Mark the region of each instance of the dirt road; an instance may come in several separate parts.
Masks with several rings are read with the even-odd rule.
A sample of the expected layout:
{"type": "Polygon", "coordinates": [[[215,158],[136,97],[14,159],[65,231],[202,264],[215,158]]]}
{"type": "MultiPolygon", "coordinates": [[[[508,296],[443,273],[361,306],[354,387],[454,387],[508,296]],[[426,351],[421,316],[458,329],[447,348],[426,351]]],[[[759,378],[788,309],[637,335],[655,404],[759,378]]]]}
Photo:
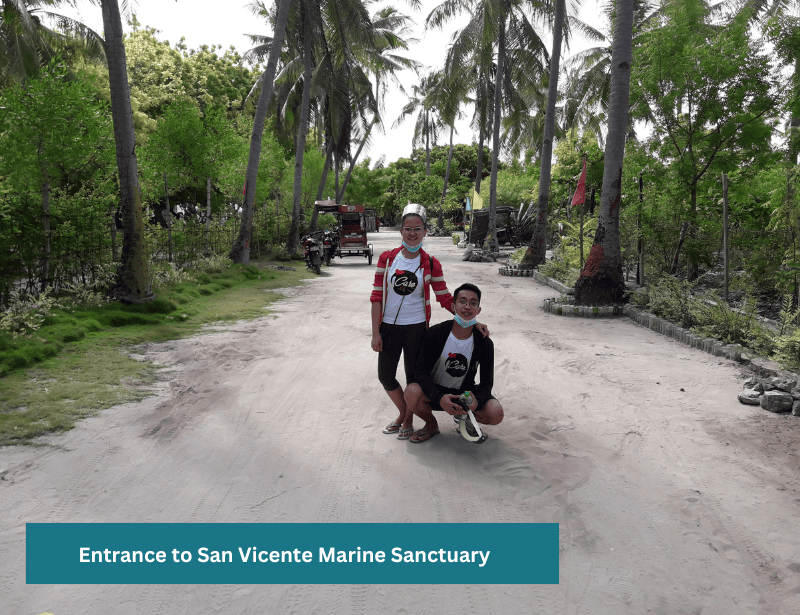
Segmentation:
{"type": "MultiPolygon", "coordinates": [[[[149,347],[147,357],[165,365],[158,397],[106,411],[63,436],[46,439],[56,447],[0,449],[0,613],[12,615],[322,613],[671,614],[800,614],[800,501],[797,446],[800,421],[737,403],[742,378],[735,364],[677,344],[628,321],[568,319],[543,313],[539,305],[554,292],[528,279],[500,277],[493,263],[464,263],[449,239],[428,239],[427,246],[442,261],[449,288],[474,280],[484,290],[481,320],[490,326],[496,349],[495,394],[506,408],[506,419],[482,446],[471,445],[448,429],[429,443],[414,445],[380,433],[394,415],[376,377],[376,355],[370,349],[369,298],[374,270],[361,258],[341,259],[278,305],[278,316],[239,324],[208,335],[149,347]],[[25,522],[454,522],[466,519],[482,522],[556,522],[560,524],[560,584],[556,586],[326,586],[67,586],[25,586],[25,522]]],[[[400,243],[396,231],[370,235],[377,252],[400,243]]],[[[409,524],[406,544],[421,547],[426,543],[409,524]]],[[[448,313],[434,306],[434,321],[444,320],[448,313]]]]}

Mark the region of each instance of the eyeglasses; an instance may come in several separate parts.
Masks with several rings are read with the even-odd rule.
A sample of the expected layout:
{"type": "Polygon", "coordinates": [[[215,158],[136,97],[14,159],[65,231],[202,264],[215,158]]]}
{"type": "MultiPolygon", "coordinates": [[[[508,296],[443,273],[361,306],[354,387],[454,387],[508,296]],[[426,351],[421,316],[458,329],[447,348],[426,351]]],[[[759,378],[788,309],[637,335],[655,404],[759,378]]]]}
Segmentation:
{"type": "Polygon", "coordinates": [[[458,305],[463,306],[469,306],[474,308],[478,308],[479,302],[475,299],[469,300],[465,298],[460,298],[458,301],[458,305]]]}
{"type": "Polygon", "coordinates": [[[417,233],[421,233],[424,229],[421,227],[414,227],[412,228],[408,227],[404,227],[402,230],[407,233],[411,233],[412,232],[417,233]]]}

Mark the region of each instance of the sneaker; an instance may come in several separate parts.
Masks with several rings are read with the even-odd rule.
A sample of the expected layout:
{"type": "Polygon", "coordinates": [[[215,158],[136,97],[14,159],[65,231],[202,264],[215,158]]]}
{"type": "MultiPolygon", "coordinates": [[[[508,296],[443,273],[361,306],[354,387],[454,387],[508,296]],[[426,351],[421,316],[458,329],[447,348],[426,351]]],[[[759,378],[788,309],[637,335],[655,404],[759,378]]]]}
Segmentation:
{"type": "Polygon", "coordinates": [[[475,427],[472,422],[468,417],[466,420],[466,428],[467,432],[470,436],[471,437],[478,437],[478,433],[475,427]]]}

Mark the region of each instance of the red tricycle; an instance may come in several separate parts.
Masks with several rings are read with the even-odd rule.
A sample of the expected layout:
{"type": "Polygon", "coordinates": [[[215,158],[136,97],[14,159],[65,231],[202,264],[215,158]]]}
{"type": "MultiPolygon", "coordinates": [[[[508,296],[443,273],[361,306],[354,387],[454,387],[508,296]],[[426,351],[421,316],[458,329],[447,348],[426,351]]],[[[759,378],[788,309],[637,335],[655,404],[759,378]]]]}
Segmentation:
{"type": "Polygon", "coordinates": [[[315,205],[320,212],[332,213],[336,216],[338,224],[339,243],[333,255],[341,258],[345,256],[365,256],[368,260],[368,264],[372,265],[373,245],[367,241],[367,230],[372,220],[368,216],[363,205],[345,205],[333,203],[329,201],[317,201],[315,205]]]}

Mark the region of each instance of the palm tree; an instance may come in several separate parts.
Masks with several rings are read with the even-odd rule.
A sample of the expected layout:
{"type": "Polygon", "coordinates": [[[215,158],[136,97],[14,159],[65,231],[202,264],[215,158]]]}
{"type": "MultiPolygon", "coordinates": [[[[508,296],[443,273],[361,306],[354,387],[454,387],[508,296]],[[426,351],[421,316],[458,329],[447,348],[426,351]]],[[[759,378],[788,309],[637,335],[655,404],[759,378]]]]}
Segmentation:
{"type": "MultiPolygon", "coordinates": [[[[564,66],[565,80],[561,118],[565,129],[575,128],[590,129],[602,139],[602,129],[605,125],[610,91],[611,43],[611,32],[606,36],[599,30],[584,26],[584,35],[603,44],[582,51],[567,59],[564,66]]],[[[634,42],[643,28],[662,12],[651,0],[634,0],[634,21],[633,38],[634,42]]],[[[615,5],[612,1],[604,5],[603,11],[609,24],[613,24],[615,5]]]]}
{"type": "Polygon", "coordinates": [[[375,126],[382,127],[382,119],[380,110],[383,105],[389,81],[393,82],[402,95],[405,91],[396,74],[405,69],[419,69],[419,63],[411,59],[396,54],[396,50],[408,50],[409,43],[417,41],[403,36],[410,31],[411,19],[391,7],[386,7],[376,12],[372,20],[377,44],[376,48],[366,47],[357,51],[365,67],[375,78],[374,96],[378,107],[378,113],[373,113],[370,123],[366,128],[356,152],[351,158],[348,172],[336,201],[341,202],[353,170],[363,148],[369,141],[372,130],[375,126]]]}
{"type": "MultiPolygon", "coordinates": [[[[492,105],[492,170],[490,182],[490,244],[497,249],[496,229],[497,173],[501,141],[500,134],[503,112],[518,109],[522,103],[521,88],[528,87],[540,80],[542,72],[542,60],[547,54],[539,36],[531,24],[528,14],[541,15],[543,10],[541,4],[520,0],[447,0],[431,12],[426,21],[428,27],[439,27],[447,21],[464,12],[469,12],[472,16],[468,24],[454,36],[451,52],[453,65],[473,65],[479,76],[477,83],[482,89],[476,92],[476,100],[480,100],[485,90],[482,86],[488,82],[487,76],[494,70],[494,101],[492,105]],[[496,64],[492,63],[496,44],[496,64]]],[[[489,123],[482,117],[479,122],[481,129],[489,123]]],[[[487,104],[480,103],[481,111],[488,108],[487,104]]],[[[482,137],[478,156],[482,153],[482,137]]]]}
{"type": "Polygon", "coordinates": [[[11,81],[22,82],[36,74],[41,66],[45,64],[61,51],[70,40],[79,40],[83,42],[85,51],[91,58],[103,60],[103,41],[101,36],[80,22],[60,14],[52,12],[48,9],[66,5],[75,6],[75,0],[0,0],[0,86],[11,81]],[[54,23],[55,28],[47,27],[46,22],[54,23]]]}
{"type": "Polygon", "coordinates": [[[424,142],[426,154],[426,176],[430,176],[430,148],[437,144],[442,125],[436,109],[434,92],[437,84],[437,76],[434,72],[420,77],[420,83],[412,86],[412,95],[402,109],[400,115],[392,126],[397,127],[409,117],[417,113],[412,143],[412,148],[416,148],[424,142]]]}
{"type": "Polygon", "coordinates": [[[632,53],[632,38],[634,18],[634,0],[617,0],[612,55],[608,134],[606,140],[600,212],[593,245],[575,288],[575,303],[586,305],[607,305],[621,302],[624,296],[625,286],[623,276],[619,229],[619,217],[622,194],[622,176],[624,152],[627,132],[632,53]]]}
{"type": "MultiPolygon", "coordinates": [[[[276,12],[273,38],[261,41],[264,46],[262,52],[269,45],[268,63],[260,79],[261,90],[256,108],[251,137],[245,183],[245,196],[239,232],[228,257],[235,262],[249,264],[249,243],[252,231],[253,208],[261,150],[261,141],[268,107],[274,88],[274,78],[288,20],[289,8],[292,0],[276,0],[276,12]]],[[[255,1],[249,6],[255,14],[265,17],[269,14],[262,1],[255,1]]]]}
{"type": "Polygon", "coordinates": [[[138,181],[138,170],[135,149],[135,138],[122,25],[118,0],[100,0],[105,33],[105,50],[108,66],[112,117],[116,147],[121,200],[120,207],[124,232],[121,261],[114,293],[118,299],[131,303],[147,302],[155,298],[151,288],[147,255],[144,244],[144,221],[138,181]]]}
{"type": "MultiPolygon", "coordinates": [[[[290,253],[295,251],[299,236],[303,158],[308,130],[309,106],[314,87],[322,86],[328,79],[344,73],[344,80],[335,79],[338,83],[351,84],[360,82],[362,91],[368,92],[372,89],[368,80],[360,78],[354,81],[352,76],[360,71],[352,70],[359,65],[354,59],[353,51],[361,45],[375,47],[376,40],[368,12],[361,0],[326,0],[320,3],[309,0],[298,0],[297,7],[290,17],[295,25],[294,31],[301,33],[300,40],[289,40],[292,54],[302,57],[303,67],[301,108],[296,143],[292,220],[286,247],[290,253]]],[[[369,94],[366,100],[371,100],[370,107],[377,108],[373,97],[369,94]]],[[[356,95],[351,101],[360,97],[356,95]]]]}
{"type": "Polygon", "coordinates": [[[558,79],[565,13],[565,0],[555,0],[555,14],[553,22],[553,41],[548,82],[548,90],[547,103],[540,160],[540,167],[538,207],[533,233],[526,261],[530,265],[535,266],[545,261],[549,193],[550,187],[553,142],[555,130],[555,124],[556,104],[558,92],[558,79]]]}

